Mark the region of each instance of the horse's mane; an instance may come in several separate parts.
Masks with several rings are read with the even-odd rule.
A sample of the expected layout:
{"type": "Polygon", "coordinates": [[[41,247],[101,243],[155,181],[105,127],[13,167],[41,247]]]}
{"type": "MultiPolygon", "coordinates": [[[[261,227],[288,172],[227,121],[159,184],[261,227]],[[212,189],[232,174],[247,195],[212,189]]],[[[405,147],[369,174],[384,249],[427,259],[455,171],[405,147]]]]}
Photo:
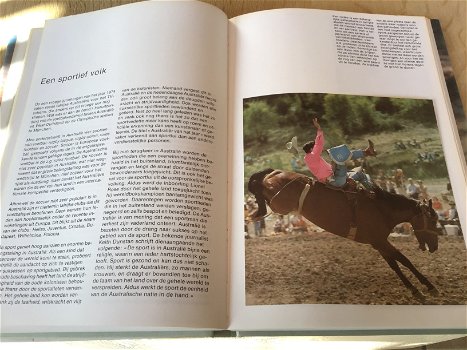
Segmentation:
{"type": "Polygon", "coordinates": [[[416,200],[407,197],[399,194],[391,193],[382,189],[378,186],[374,186],[373,190],[374,190],[376,196],[376,200],[379,200],[390,206],[392,208],[397,210],[412,209],[416,207],[418,203],[416,200]]]}

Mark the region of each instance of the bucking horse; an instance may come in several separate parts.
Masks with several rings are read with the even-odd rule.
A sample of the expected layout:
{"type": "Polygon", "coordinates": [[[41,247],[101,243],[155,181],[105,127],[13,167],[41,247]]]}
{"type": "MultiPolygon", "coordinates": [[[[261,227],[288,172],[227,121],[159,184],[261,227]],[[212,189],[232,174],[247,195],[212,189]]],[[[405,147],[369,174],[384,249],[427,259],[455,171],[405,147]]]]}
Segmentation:
{"type": "Polygon", "coordinates": [[[249,180],[248,189],[255,197],[258,204],[257,218],[264,217],[267,212],[266,202],[273,212],[285,215],[291,212],[298,212],[310,221],[329,232],[360,243],[369,244],[378,251],[392,269],[417,300],[424,302],[425,297],[409,280],[400,269],[399,263],[409,269],[413,274],[427,289],[430,294],[438,296],[438,290],[425,276],[416,269],[409,259],[405,256],[386,239],[398,223],[409,222],[412,226],[420,248],[432,252],[438,250],[438,235],[436,230],[437,216],[431,205],[431,201],[423,202],[408,198],[404,196],[387,192],[375,186],[373,195],[369,195],[363,191],[344,191],[319,182],[301,174],[271,169],[266,169],[252,175],[249,180]]]}

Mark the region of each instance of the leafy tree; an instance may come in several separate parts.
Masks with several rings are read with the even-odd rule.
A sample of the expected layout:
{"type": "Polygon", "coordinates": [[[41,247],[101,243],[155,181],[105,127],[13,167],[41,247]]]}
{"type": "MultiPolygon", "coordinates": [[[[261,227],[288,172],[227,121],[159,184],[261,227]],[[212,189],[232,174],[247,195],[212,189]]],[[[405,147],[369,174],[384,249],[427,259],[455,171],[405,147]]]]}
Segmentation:
{"type": "Polygon", "coordinates": [[[378,129],[377,125],[376,112],[374,108],[374,104],[372,100],[367,97],[357,96],[352,98],[348,98],[351,104],[351,118],[352,122],[348,124],[352,125],[352,133],[358,134],[370,131],[374,131],[378,129]]]}
{"type": "Polygon", "coordinates": [[[278,116],[266,102],[262,101],[250,101],[244,110],[244,130],[245,142],[256,142],[262,144],[267,142],[270,130],[276,128],[278,123],[278,116]]]}
{"type": "Polygon", "coordinates": [[[351,105],[346,95],[339,95],[327,94],[324,99],[324,109],[327,120],[332,123],[341,127],[344,134],[350,134],[352,129],[351,114],[351,105]]]}
{"type": "Polygon", "coordinates": [[[391,99],[392,103],[398,108],[398,112],[396,113],[396,117],[416,122],[420,122],[428,126],[436,125],[436,120],[433,105],[431,101],[429,100],[403,99],[395,98],[391,99]]]}
{"type": "Polygon", "coordinates": [[[392,115],[398,111],[397,107],[390,98],[386,97],[377,97],[375,100],[375,110],[388,115],[392,115]]]}

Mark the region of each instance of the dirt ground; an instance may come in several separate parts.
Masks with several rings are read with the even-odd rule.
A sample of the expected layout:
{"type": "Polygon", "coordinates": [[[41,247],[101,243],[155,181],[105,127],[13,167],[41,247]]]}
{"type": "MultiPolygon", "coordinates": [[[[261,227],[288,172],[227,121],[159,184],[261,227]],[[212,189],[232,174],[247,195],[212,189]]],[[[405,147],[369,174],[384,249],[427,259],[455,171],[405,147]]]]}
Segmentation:
{"type": "MultiPolygon", "coordinates": [[[[403,285],[399,279],[379,254],[369,246],[361,244],[324,232],[311,232],[300,234],[282,234],[245,239],[246,251],[246,285],[247,305],[308,304],[420,304],[403,285]]],[[[431,296],[407,269],[402,268],[405,274],[426,297],[424,304],[450,305],[467,303],[467,260],[465,243],[462,236],[440,236],[438,252],[433,253],[419,251],[414,235],[401,235],[388,238],[439,290],[439,296],[431,296]]]]}

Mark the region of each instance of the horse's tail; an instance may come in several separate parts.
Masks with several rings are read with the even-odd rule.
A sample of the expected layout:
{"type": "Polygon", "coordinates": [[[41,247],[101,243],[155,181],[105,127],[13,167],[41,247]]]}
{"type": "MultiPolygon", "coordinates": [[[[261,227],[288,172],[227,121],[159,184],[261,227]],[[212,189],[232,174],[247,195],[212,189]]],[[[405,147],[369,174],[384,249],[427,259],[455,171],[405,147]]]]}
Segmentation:
{"type": "Polygon", "coordinates": [[[262,189],[263,191],[263,186],[262,182],[265,176],[275,170],[271,168],[269,168],[262,171],[253,174],[250,178],[248,184],[248,189],[255,197],[256,201],[258,205],[258,210],[255,217],[260,217],[266,215],[267,211],[266,204],[266,200],[263,194],[262,189]]]}

